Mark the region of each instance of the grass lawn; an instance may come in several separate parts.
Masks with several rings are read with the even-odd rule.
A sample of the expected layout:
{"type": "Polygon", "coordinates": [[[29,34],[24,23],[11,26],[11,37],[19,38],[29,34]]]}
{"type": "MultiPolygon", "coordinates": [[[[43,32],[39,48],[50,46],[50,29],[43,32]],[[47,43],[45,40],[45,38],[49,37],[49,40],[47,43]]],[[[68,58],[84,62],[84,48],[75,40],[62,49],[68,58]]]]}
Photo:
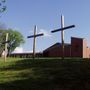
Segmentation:
{"type": "Polygon", "coordinates": [[[4,62],[1,58],[0,61],[0,90],[90,90],[90,60],[74,59],[68,59],[62,60],[57,58],[57,59],[39,59],[31,60],[33,59],[28,59],[12,58],[8,58],[6,62],[4,62]]]}

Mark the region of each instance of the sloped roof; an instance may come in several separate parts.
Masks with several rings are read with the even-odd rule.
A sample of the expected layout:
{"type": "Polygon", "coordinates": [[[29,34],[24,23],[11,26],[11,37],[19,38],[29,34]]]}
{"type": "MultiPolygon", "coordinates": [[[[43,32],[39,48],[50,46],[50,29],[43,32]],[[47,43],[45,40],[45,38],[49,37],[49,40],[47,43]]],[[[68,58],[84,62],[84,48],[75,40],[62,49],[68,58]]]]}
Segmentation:
{"type": "MultiPolygon", "coordinates": [[[[44,50],[45,51],[49,50],[53,48],[62,46],[62,44],[60,43],[55,43],[55,44],[51,46],[44,50]]],[[[71,45],[68,43],[63,44],[66,46],[71,45]]]]}

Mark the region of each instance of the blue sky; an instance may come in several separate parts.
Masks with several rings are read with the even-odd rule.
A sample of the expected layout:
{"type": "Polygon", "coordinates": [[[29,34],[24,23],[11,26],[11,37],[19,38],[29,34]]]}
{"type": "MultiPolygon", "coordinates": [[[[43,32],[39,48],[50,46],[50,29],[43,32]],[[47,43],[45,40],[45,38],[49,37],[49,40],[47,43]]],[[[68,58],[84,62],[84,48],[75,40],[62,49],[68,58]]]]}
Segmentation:
{"type": "Polygon", "coordinates": [[[65,42],[70,44],[71,36],[83,38],[86,38],[88,42],[88,43],[90,47],[90,0],[7,0],[6,4],[7,6],[7,11],[1,15],[0,22],[5,23],[8,28],[13,28],[11,29],[17,30],[22,33],[25,39],[25,44],[24,44],[19,47],[22,47],[24,51],[32,51],[33,41],[33,39],[27,39],[27,36],[33,34],[33,31],[34,25],[37,25],[38,29],[37,33],[44,32],[47,34],[43,37],[38,37],[37,40],[36,50],[39,51],[41,51],[52,45],[57,42],[61,42],[61,32],[56,32],[58,33],[51,34],[50,31],[54,29],[60,28],[61,26],[60,20],[61,14],[63,14],[65,18],[65,26],[73,24],[77,25],[76,26],[75,28],[68,30],[65,31],[65,42]]]}

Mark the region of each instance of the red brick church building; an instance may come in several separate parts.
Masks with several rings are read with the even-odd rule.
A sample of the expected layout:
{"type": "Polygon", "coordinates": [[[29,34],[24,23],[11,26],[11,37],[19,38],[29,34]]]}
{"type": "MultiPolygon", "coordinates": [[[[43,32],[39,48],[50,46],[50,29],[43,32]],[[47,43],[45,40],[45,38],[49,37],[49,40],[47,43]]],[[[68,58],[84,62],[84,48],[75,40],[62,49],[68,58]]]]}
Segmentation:
{"type": "MultiPolygon", "coordinates": [[[[64,56],[67,57],[75,57],[86,58],[90,58],[90,48],[88,48],[87,43],[87,41],[83,38],[71,37],[71,44],[69,44],[65,43],[64,46],[64,56]]],[[[45,50],[43,52],[43,56],[46,57],[61,57],[62,55],[62,44],[61,43],[57,43],[51,46],[45,50]]]]}

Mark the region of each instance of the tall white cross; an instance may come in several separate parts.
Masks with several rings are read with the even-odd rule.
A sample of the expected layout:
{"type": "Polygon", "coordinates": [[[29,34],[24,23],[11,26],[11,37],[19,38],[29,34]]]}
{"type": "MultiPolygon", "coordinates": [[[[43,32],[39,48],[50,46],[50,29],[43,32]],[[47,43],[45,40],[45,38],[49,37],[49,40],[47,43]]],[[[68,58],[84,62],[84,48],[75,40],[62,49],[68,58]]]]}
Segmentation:
{"type": "Polygon", "coordinates": [[[64,27],[64,17],[65,16],[61,15],[61,27],[62,28],[51,31],[52,33],[56,32],[61,31],[61,36],[62,48],[62,59],[64,59],[64,30],[71,29],[69,28],[74,28],[75,26],[76,25],[72,25],[64,27]]]}
{"type": "Polygon", "coordinates": [[[26,38],[33,38],[33,60],[35,57],[35,53],[36,41],[36,37],[43,36],[44,34],[43,33],[39,34],[36,34],[37,26],[35,24],[34,31],[34,35],[29,36],[26,38]]]}

